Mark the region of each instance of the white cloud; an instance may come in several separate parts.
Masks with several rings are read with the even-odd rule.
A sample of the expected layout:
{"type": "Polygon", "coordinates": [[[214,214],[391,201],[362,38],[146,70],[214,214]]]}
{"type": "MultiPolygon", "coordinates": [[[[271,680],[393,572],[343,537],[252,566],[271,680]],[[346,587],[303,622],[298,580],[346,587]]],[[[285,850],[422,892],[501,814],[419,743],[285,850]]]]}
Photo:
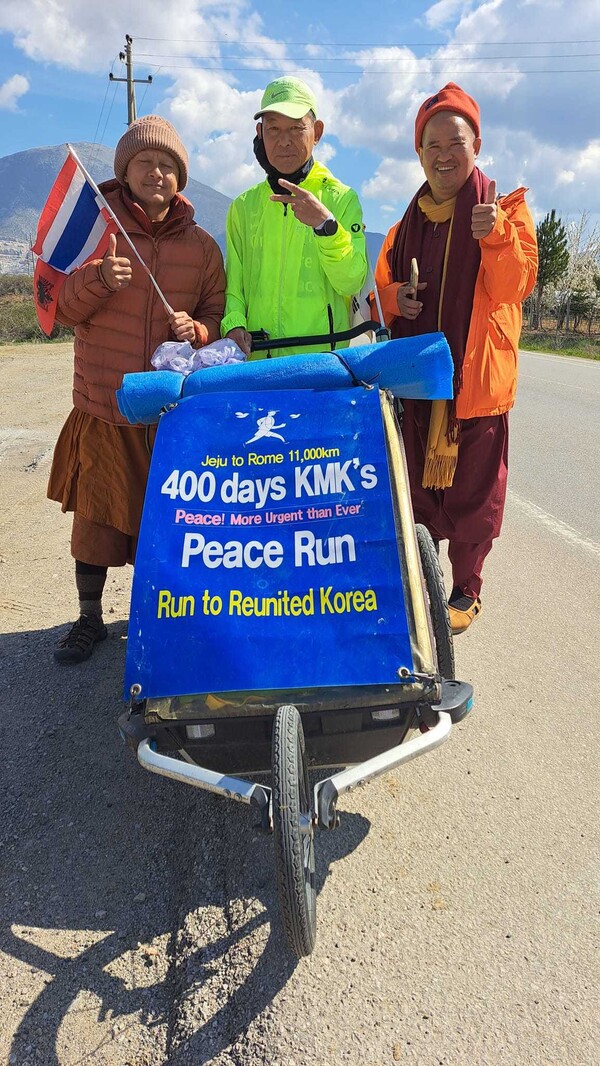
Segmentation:
{"type": "Polygon", "coordinates": [[[243,32],[239,38],[239,46],[248,53],[247,64],[251,68],[255,65],[265,68],[264,60],[268,59],[278,63],[284,60],[287,54],[287,45],[283,42],[268,37],[262,31],[262,19],[258,13],[249,14],[246,9],[244,20],[243,32]]]}
{"type": "Polygon", "coordinates": [[[465,0],[440,0],[426,11],[425,16],[426,23],[433,29],[440,29],[449,23],[454,22],[458,13],[463,11],[470,6],[465,0]]]}
{"type": "MultiPolygon", "coordinates": [[[[123,45],[125,28],[131,32],[137,52],[157,51],[160,46],[176,56],[188,55],[192,49],[207,55],[207,49],[195,43],[213,39],[243,41],[248,26],[253,27],[245,0],[229,0],[225,15],[209,0],[147,0],[142,7],[137,0],[122,0],[117,4],[104,4],[101,9],[95,4],[82,4],[80,0],[56,0],[52,3],[26,2],[22,0],[2,0],[0,7],[0,30],[12,34],[16,46],[31,59],[82,71],[105,70],[108,57],[112,58],[123,45]],[[161,45],[167,35],[172,39],[161,45]]],[[[219,49],[211,44],[211,57],[219,58],[219,49]]]]}
{"type": "Polygon", "coordinates": [[[600,138],[590,142],[584,150],[579,155],[575,161],[576,170],[583,181],[597,179],[600,167],[600,138]]]}
{"type": "Polygon", "coordinates": [[[505,193],[521,184],[531,187],[527,198],[538,218],[553,206],[568,213],[586,207],[599,212],[600,202],[595,179],[600,163],[600,141],[589,138],[598,129],[595,76],[573,71],[596,64],[578,53],[594,49],[560,44],[565,35],[565,18],[574,31],[568,35],[581,41],[600,39],[600,10],[585,0],[558,1],[530,0],[526,5],[514,0],[490,0],[484,3],[443,0],[428,10],[427,22],[448,28],[454,19],[456,23],[446,44],[419,61],[408,49],[374,50],[363,54],[365,73],[337,96],[336,130],[344,143],[366,148],[381,157],[371,178],[361,184],[364,198],[405,204],[423,179],[412,145],[415,112],[423,99],[448,81],[456,81],[476,98],[481,106],[483,149],[479,162],[505,193]],[[557,42],[552,48],[515,43],[537,40],[557,42]],[[574,73],[560,76],[562,67],[574,73]],[[533,72],[551,70],[551,75],[533,72]]]}
{"type": "Polygon", "coordinates": [[[332,99],[332,129],[343,144],[359,148],[368,148],[377,155],[403,153],[410,147],[415,113],[426,92],[425,87],[428,83],[428,61],[418,60],[408,48],[379,48],[362,51],[359,58],[365,72],[358,76],[356,82],[335,94],[332,99]]]}
{"type": "MultiPolygon", "coordinates": [[[[566,107],[573,116],[579,106],[577,79],[561,81],[509,73],[520,65],[516,59],[483,60],[482,55],[509,56],[519,50],[514,46],[501,48],[502,42],[532,39],[531,8],[539,8],[539,0],[532,0],[526,13],[515,0],[495,0],[479,5],[475,2],[456,5],[460,17],[452,37],[438,50],[421,59],[406,47],[372,48],[353,53],[363,67],[352,83],[338,90],[323,82],[324,76],[308,67],[301,73],[316,94],[328,137],[319,156],[326,162],[333,158],[334,144],[374,155],[374,173],[361,183],[361,195],[373,204],[385,202],[387,215],[402,209],[424,178],[413,147],[414,117],[424,97],[454,78],[476,97],[481,107],[483,144],[480,164],[498,183],[504,193],[522,184],[531,188],[528,199],[537,218],[554,206],[567,212],[576,211],[576,199],[585,193],[586,203],[599,201],[592,175],[598,166],[598,142],[589,142],[589,133],[579,133],[579,147],[566,153],[560,141],[574,135],[572,118],[558,127],[552,119],[557,107],[566,107]],[[498,47],[484,49],[484,43],[498,40],[498,47]],[[536,94],[537,105],[533,113],[531,94],[536,94]]],[[[253,112],[258,106],[261,90],[243,91],[233,83],[233,74],[195,70],[180,72],[163,106],[193,150],[193,174],[231,196],[263,177],[251,151],[254,132],[253,112]]],[[[543,7],[544,38],[560,40],[557,19],[564,18],[564,2],[560,13],[543,7]]],[[[574,9],[583,10],[584,0],[570,0],[574,9]]],[[[260,83],[263,87],[269,77],[263,71],[260,83]]],[[[261,40],[256,27],[253,39],[261,40]]]]}
{"type": "Polygon", "coordinates": [[[182,72],[157,110],[171,120],[190,151],[192,176],[230,196],[235,196],[243,189],[259,181],[263,173],[253,155],[252,144],[255,133],[254,114],[260,105],[261,90],[244,91],[226,81],[221,72],[195,69],[182,72]]]}
{"type": "Polygon", "coordinates": [[[12,111],[18,110],[18,101],[29,89],[29,81],[21,75],[15,74],[4,82],[0,87],[0,109],[12,111]]]}
{"type": "MultiPolygon", "coordinates": [[[[133,32],[136,72],[162,65],[162,74],[170,73],[172,81],[162,100],[152,108],[173,122],[189,150],[193,176],[232,197],[264,176],[252,152],[255,129],[254,112],[259,108],[263,85],[286,70],[288,45],[265,34],[262,16],[245,0],[232,0],[224,10],[209,0],[146,0],[142,29],[137,0],[122,0],[117,9],[109,5],[99,19],[97,8],[82,5],[78,0],[58,0],[47,9],[17,0],[5,0],[0,9],[0,29],[13,34],[16,46],[32,59],[60,63],[79,70],[105,70],[108,60],[123,43],[123,26],[139,27],[139,37],[133,32]],[[261,88],[241,89],[237,71],[217,68],[215,61],[226,65],[232,48],[236,56],[235,65],[247,69],[251,78],[255,67],[261,70],[255,77],[261,88]],[[73,46],[66,50],[63,42],[68,36],[73,46]],[[210,52],[211,66],[201,63],[210,52]],[[202,41],[222,43],[202,46],[202,41]],[[198,56],[198,65],[189,57],[198,56]],[[265,67],[272,69],[272,74],[265,73],[265,67]]],[[[321,115],[327,120],[332,111],[332,93],[325,92],[321,77],[308,67],[299,72],[316,94],[321,106],[321,115]]],[[[329,141],[324,141],[315,152],[324,163],[334,158],[336,147],[329,141]]]]}
{"type": "MultiPolygon", "coordinates": [[[[504,192],[521,184],[530,186],[529,202],[539,216],[554,206],[563,213],[579,210],[582,203],[591,211],[600,211],[597,175],[600,164],[600,140],[593,139],[598,127],[596,73],[575,73],[598,63],[582,53],[595,51],[591,45],[560,43],[566,35],[581,42],[600,40],[600,10],[588,0],[441,0],[424,9],[422,24],[444,35],[444,44],[424,54],[396,44],[345,52],[331,38],[343,36],[341,24],[325,14],[318,34],[305,33],[322,43],[304,49],[268,35],[268,7],[253,0],[234,0],[218,7],[213,0],[146,0],[142,10],[137,0],[125,0],[102,9],[73,0],[56,0],[43,6],[39,0],[4,0],[0,6],[0,27],[31,60],[105,74],[116,51],[123,46],[124,26],[133,34],[136,71],[141,77],[163,63],[154,87],[163,86],[162,100],[151,107],[173,120],[190,151],[192,175],[232,196],[263,177],[252,153],[255,113],[266,81],[289,69],[298,70],[316,93],[327,136],[317,153],[322,160],[343,164],[345,180],[352,181],[346,160],[359,158],[362,195],[388,215],[411,197],[423,178],[413,147],[414,118],[422,99],[452,79],[477,98],[481,108],[483,144],[481,164],[504,192]],[[360,70],[341,81],[317,70],[331,66],[331,57],[358,62],[360,70]],[[248,71],[214,69],[218,62],[248,71]],[[169,56],[143,56],[163,49],[169,56]],[[557,42],[543,46],[520,42],[557,42]]],[[[0,88],[0,106],[13,108],[29,84],[17,74],[0,88]]]]}
{"type": "MultiPolygon", "coordinates": [[[[195,70],[184,71],[171,89],[169,95],[157,109],[173,122],[186,145],[191,148],[191,170],[194,177],[232,197],[264,178],[264,173],[255,159],[253,149],[256,123],[253,117],[260,105],[262,89],[243,91],[225,81],[221,72],[195,70]]],[[[334,157],[337,148],[325,138],[315,150],[315,156],[327,165],[334,157]]],[[[313,87],[318,94],[318,80],[313,77],[313,87]]]]}
{"type": "Polygon", "coordinates": [[[424,175],[416,155],[414,160],[399,161],[395,158],[387,157],[381,161],[374,175],[361,186],[361,196],[366,199],[383,200],[387,202],[389,211],[391,205],[406,204],[412,197],[424,180],[424,175]]]}
{"type": "Polygon", "coordinates": [[[335,146],[326,140],[322,140],[315,148],[314,155],[320,162],[327,166],[333,160],[337,153],[335,146]]]}
{"type": "Polygon", "coordinates": [[[568,158],[569,167],[565,168],[566,154],[560,146],[534,137],[527,131],[515,133],[512,128],[498,127],[488,130],[487,141],[493,144],[493,150],[479,161],[488,176],[496,179],[499,193],[504,194],[521,185],[528,187],[527,200],[537,222],[553,206],[561,216],[576,215],[584,208],[597,213],[600,209],[596,189],[597,175],[600,164],[600,140],[593,141],[579,152],[571,153],[568,158]]]}
{"type": "MultiPolygon", "coordinates": [[[[264,173],[253,155],[253,143],[256,125],[253,115],[259,108],[263,90],[270,76],[262,73],[261,88],[243,91],[233,81],[233,75],[220,71],[195,68],[181,71],[157,110],[172,121],[190,151],[192,176],[231,197],[264,178],[264,173]]],[[[304,70],[302,76],[314,91],[319,103],[319,113],[326,121],[332,110],[331,94],[324,91],[320,76],[313,71],[304,70]]],[[[326,138],[315,151],[315,156],[326,164],[336,155],[336,147],[326,138]]]]}

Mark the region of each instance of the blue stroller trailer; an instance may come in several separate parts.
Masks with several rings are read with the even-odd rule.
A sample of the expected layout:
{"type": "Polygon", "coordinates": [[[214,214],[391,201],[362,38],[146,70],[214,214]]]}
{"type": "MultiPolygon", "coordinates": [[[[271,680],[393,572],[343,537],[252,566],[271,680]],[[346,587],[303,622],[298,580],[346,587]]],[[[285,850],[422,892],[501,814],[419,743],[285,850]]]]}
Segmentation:
{"type": "MultiPolygon", "coordinates": [[[[147,488],[134,574],[125,681],[128,709],[120,718],[121,735],[147,770],[257,807],[263,828],[274,833],[277,888],[288,946],[299,957],[312,952],[316,937],[315,833],[338,826],[337,801],[341,794],[441,745],[472,706],[472,686],[455,679],[453,647],[443,580],[434,544],[426,529],[414,523],[394,392],[407,396],[414,380],[425,398],[446,398],[451,387],[451,361],[443,335],[418,338],[422,359],[412,353],[398,370],[398,342],[307,357],[293,356],[201,371],[178,383],[157,373],[127,377],[118,402],[134,421],[160,417],[147,488]],[[309,367],[304,387],[280,388],[288,370],[309,367]],[[270,785],[249,777],[269,771],[270,785]],[[334,377],[320,377],[323,359],[334,377]],[[309,770],[321,771],[312,786],[309,770]],[[347,381],[338,382],[338,364],[347,381]],[[392,366],[389,386],[385,360],[392,366]]],[[[255,345],[268,349],[291,343],[264,339],[255,345]]]]}

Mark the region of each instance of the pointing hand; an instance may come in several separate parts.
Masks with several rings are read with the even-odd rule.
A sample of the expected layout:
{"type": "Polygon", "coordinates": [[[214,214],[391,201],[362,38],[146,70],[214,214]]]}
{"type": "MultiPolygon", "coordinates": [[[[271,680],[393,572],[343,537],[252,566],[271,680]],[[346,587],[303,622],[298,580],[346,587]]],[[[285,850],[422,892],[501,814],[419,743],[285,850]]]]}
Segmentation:
{"type": "Polygon", "coordinates": [[[116,256],[116,236],[114,233],[109,236],[109,246],[100,266],[100,273],[103,281],[108,288],[114,291],[124,288],[129,285],[132,275],[131,262],[129,258],[116,256]]]}
{"type": "Polygon", "coordinates": [[[269,198],[273,201],[290,205],[292,211],[299,221],[312,228],[318,227],[328,218],[330,211],[308,190],[300,187],[280,177],[279,184],[288,193],[274,194],[269,198]]]}
{"type": "Polygon", "coordinates": [[[472,210],[472,216],[471,225],[473,238],[477,240],[485,238],[492,230],[495,224],[497,216],[496,191],[496,183],[493,179],[489,185],[485,203],[475,205],[472,210]]]}

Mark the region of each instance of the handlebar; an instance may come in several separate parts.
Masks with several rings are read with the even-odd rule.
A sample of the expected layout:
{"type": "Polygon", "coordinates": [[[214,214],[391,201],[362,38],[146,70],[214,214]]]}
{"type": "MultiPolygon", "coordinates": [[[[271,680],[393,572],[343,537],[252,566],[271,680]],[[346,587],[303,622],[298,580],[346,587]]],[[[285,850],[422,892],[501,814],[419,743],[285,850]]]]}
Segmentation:
{"type": "Polygon", "coordinates": [[[267,351],[273,349],[292,347],[305,347],[317,345],[328,345],[334,348],[336,342],[349,340],[371,330],[375,333],[377,343],[391,339],[389,330],[376,321],[369,320],[343,331],[307,337],[301,337],[271,339],[267,331],[261,330],[251,332],[253,351],[267,351]]]}

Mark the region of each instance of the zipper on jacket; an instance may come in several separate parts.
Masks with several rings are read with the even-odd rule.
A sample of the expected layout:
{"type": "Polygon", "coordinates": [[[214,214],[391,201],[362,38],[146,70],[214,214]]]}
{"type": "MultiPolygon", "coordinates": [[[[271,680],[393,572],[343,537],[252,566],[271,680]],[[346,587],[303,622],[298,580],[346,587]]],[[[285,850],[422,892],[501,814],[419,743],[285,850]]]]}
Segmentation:
{"type": "Polygon", "coordinates": [[[336,342],[333,336],[334,332],[334,320],[332,308],[328,302],[327,306],[327,310],[329,326],[330,338],[330,343],[331,351],[334,351],[336,342]]]}
{"type": "MultiPolygon", "coordinates": [[[[146,308],[145,337],[144,351],[148,352],[151,336],[152,310],[155,294],[155,290],[153,286],[149,284],[149,297],[146,308]]],[[[158,251],[156,239],[151,236],[152,246],[152,252],[150,269],[153,276],[156,277],[156,268],[158,256],[158,251]]],[[[149,359],[153,353],[151,352],[149,359]]]]}
{"type": "MultiPolygon", "coordinates": [[[[283,285],[287,253],[287,241],[286,237],[287,221],[284,221],[282,228],[281,255],[281,263],[279,283],[278,314],[278,337],[282,337],[282,307],[283,285]]],[[[283,215],[284,220],[287,220],[287,204],[283,204],[285,209],[283,215]]]]}
{"type": "MultiPolygon", "coordinates": [[[[479,335],[479,324],[483,314],[483,301],[481,295],[474,303],[465,346],[465,356],[469,346],[468,342],[472,336],[475,340],[479,335]],[[473,318],[473,311],[475,314],[473,318]]],[[[472,358],[467,369],[468,375],[468,388],[465,390],[465,375],[464,358],[463,360],[463,387],[457,398],[457,407],[461,397],[468,411],[470,409],[472,400],[471,399],[473,387],[473,375],[472,358]]],[[[475,286],[475,291],[477,291],[478,276],[475,286]]],[[[462,417],[472,417],[469,415],[462,417]]],[[[473,344],[470,345],[472,350],[473,344]]]]}

